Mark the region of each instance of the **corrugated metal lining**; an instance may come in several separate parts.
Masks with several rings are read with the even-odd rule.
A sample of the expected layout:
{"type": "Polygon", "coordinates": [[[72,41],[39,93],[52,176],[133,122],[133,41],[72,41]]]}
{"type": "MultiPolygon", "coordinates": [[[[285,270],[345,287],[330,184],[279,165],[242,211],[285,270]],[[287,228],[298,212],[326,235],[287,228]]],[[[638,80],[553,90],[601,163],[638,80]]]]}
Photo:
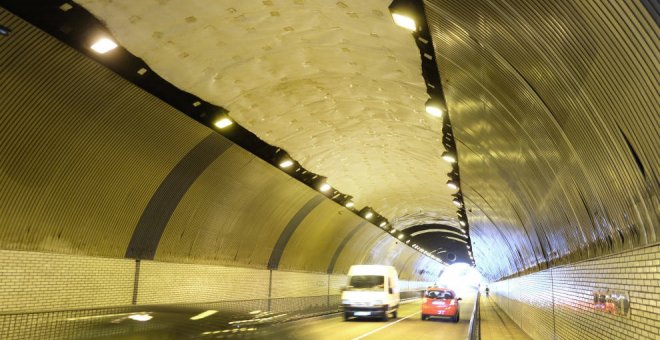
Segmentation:
{"type": "Polygon", "coordinates": [[[216,133],[211,133],[185,155],[162,182],[148,203],[136,227],[130,242],[125,256],[129,258],[146,259],[153,259],[165,228],[181,199],[190,187],[207,168],[213,162],[224,152],[233,145],[230,141],[216,133]]]}
{"type": "Polygon", "coordinates": [[[10,36],[0,39],[0,229],[0,247],[5,249],[30,250],[122,257],[142,212],[153,193],[174,166],[189,150],[210,132],[206,129],[92,61],[0,8],[0,22],[14,30],[10,36]]]}
{"type": "MultiPolygon", "coordinates": [[[[326,272],[334,254],[340,246],[343,239],[355,226],[364,222],[363,228],[375,228],[341,206],[330,200],[325,200],[317,208],[304,219],[291,239],[281,259],[280,269],[288,270],[304,270],[318,272],[326,272]]],[[[355,251],[355,249],[345,249],[341,251],[355,251]]]]}
{"type": "Polygon", "coordinates": [[[197,180],[182,199],[165,230],[162,240],[156,255],[156,260],[176,262],[188,262],[246,266],[265,268],[275,245],[284,229],[297,213],[316,193],[242,149],[234,146],[217,159],[197,180]]]}
{"type": "Polygon", "coordinates": [[[368,224],[365,220],[357,225],[351,230],[346,234],[344,236],[340,244],[338,245],[328,266],[327,273],[332,274],[334,270],[337,260],[343,251],[346,245],[361,228],[368,224]]]}
{"type": "Polygon", "coordinates": [[[658,28],[646,7],[636,1],[550,1],[515,0],[483,1],[440,0],[425,2],[455,134],[458,140],[462,180],[478,268],[493,279],[560,263],[575,261],[658,242],[660,235],[660,173],[660,132],[658,58],[658,28]]]}

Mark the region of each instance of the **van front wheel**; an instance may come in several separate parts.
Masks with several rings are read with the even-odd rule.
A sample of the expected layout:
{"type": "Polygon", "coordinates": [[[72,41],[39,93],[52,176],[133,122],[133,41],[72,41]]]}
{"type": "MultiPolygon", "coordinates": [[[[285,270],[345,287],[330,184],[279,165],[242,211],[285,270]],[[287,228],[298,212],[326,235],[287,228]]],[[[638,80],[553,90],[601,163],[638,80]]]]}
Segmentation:
{"type": "Polygon", "coordinates": [[[398,315],[397,310],[396,310],[392,313],[392,317],[395,319],[396,319],[398,315]]]}

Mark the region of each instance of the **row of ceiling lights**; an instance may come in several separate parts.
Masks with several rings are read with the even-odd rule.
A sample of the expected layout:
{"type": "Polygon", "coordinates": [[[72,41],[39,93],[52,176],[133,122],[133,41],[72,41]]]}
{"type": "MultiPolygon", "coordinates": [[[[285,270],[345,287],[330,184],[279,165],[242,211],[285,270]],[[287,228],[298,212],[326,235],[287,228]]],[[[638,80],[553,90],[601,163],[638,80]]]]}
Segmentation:
{"type": "MultiPolygon", "coordinates": [[[[295,176],[297,174],[305,175],[309,174],[303,182],[308,182],[309,185],[350,210],[382,228],[388,227],[389,223],[386,218],[378,214],[370,208],[366,207],[361,210],[357,210],[351,196],[344,194],[334,189],[327,181],[325,177],[310,172],[306,170],[285,151],[281,149],[276,149],[276,155],[273,159],[274,164],[284,171],[295,176]]],[[[90,47],[94,51],[99,54],[104,54],[118,47],[117,43],[106,37],[102,37],[93,42],[90,47]]],[[[211,125],[220,130],[224,130],[235,124],[233,120],[224,112],[220,112],[211,119],[211,125]]]]}
{"type": "MultiPolygon", "coordinates": [[[[319,191],[343,206],[393,235],[400,240],[405,240],[405,244],[410,244],[411,238],[391,227],[389,221],[369,207],[357,210],[351,196],[333,189],[331,185],[327,183],[325,177],[307,171],[284,151],[278,148],[272,162],[281,169],[319,191]]],[[[430,96],[425,105],[426,113],[436,117],[442,117],[446,108],[440,84],[433,84],[427,80],[430,96]]],[[[201,114],[204,122],[218,129],[222,132],[236,124],[228,115],[226,111],[221,109],[207,117],[207,112],[201,114]]],[[[105,54],[117,48],[118,44],[112,39],[107,36],[100,36],[87,47],[98,54],[105,54]]],[[[407,19],[393,8],[398,1],[394,1],[390,7],[395,23],[413,31],[418,31],[415,22],[411,17],[407,19]]],[[[462,210],[462,197],[457,179],[451,178],[447,185],[459,188],[459,194],[454,201],[462,210]]],[[[456,163],[455,149],[449,149],[443,153],[442,158],[449,162],[456,163]]],[[[75,6],[65,2],[58,8],[65,13],[75,6]]],[[[431,40],[418,35],[417,40],[427,45],[431,40]]],[[[141,77],[147,73],[146,67],[141,67],[136,71],[141,77]]],[[[428,53],[423,53],[424,59],[433,60],[433,50],[428,53]]],[[[460,221],[462,227],[468,227],[463,208],[463,217],[460,221]]],[[[428,252],[414,244],[413,248],[427,255],[428,252]]],[[[191,103],[195,107],[202,106],[202,102],[198,100],[191,103]]],[[[8,34],[12,30],[3,28],[3,32],[8,34]]],[[[438,261],[443,262],[435,256],[428,256],[438,261]]],[[[433,75],[433,73],[426,72],[425,75],[433,75]]],[[[403,3],[411,4],[410,0],[403,3]]],[[[456,177],[459,171],[456,169],[456,177]]],[[[444,119],[448,120],[446,114],[444,119]]]]}
{"type": "MultiPolygon", "coordinates": [[[[430,97],[425,104],[426,113],[441,118],[447,110],[438,69],[434,59],[435,54],[429,29],[425,20],[424,6],[421,0],[394,0],[389,7],[394,23],[412,32],[415,38],[422,57],[422,70],[427,86],[427,92],[430,97]]],[[[449,188],[457,191],[453,195],[452,203],[458,207],[457,215],[462,232],[466,234],[467,241],[450,236],[446,236],[447,239],[458,241],[466,244],[468,254],[473,265],[475,264],[470,245],[469,227],[463,201],[463,196],[460,184],[460,176],[455,141],[449,115],[444,115],[443,124],[443,137],[442,142],[445,149],[440,158],[451,164],[453,170],[447,174],[449,178],[446,183],[449,188]]]]}

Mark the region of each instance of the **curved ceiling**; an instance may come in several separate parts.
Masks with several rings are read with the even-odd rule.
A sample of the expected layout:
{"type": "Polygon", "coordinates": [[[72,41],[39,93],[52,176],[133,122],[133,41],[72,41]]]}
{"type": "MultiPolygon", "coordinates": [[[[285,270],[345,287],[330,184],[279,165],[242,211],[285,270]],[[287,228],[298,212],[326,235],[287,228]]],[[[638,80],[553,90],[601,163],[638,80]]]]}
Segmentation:
{"type": "Polygon", "coordinates": [[[352,1],[179,1],[114,1],[78,0],[79,3],[103,20],[121,45],[144,60],[158,74],[178,87],[210,102],[228,109],[232,118],[267,142],[285,149],[307,169],[327,177],[328,183],[342,192],[352,195],[356,206],[369,206],[391,221],[413,219],[412,224],[432,222],[423,218],[431,214],[445,224],[456,224],[456,207],[450,202],[453,191],[446,187],[446,174],[452,168],[441,159],[442,119],[426,114],[423,107],[428,97],[421,72],[419,52],[409,32],[394,25],[387,7],[388,0],[352,1]]]}
{"type": "MultiPolygon", "coordinates": [[[[539,0],[509,0],[491,1],[433,0],[424,3],[459,155],[461,186],[478,268],[491,279],[612,253],[660,241],[660,209],[660,133],[657,12],[641,2],[615,1],[550,2],[539,0]]],[[[284,148],[307,169],[326,177],[335,188],[354,196],[356,204],[371,206],[401,229],[437,225],[458,226],[450,190],[444,184],[451,168],[440,159],[442,122],[422,112],[427,97],[420,67],[420,56],[410,33],[393,25],[387,10],[390,1],[222,1],[77,1],[105,22],[120,44],[145,61],[157,73],[180,88],[227,109],[239,123],[269,143],[284,148]]],[[[430,240],[434,232],[417,236],[430,240]]]]}

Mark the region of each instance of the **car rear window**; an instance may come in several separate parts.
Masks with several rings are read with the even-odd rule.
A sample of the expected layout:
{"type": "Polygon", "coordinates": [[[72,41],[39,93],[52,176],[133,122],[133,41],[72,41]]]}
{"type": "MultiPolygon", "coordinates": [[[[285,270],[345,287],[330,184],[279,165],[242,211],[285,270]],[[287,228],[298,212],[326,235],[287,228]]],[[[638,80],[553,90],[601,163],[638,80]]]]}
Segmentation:
{"type": "Polygon", "coordinates": [[[425,297],[435,299],[453,299],[454,297],[453,293],[449,291],[442,291],[432,290],[426,292],[425,297]]]}

